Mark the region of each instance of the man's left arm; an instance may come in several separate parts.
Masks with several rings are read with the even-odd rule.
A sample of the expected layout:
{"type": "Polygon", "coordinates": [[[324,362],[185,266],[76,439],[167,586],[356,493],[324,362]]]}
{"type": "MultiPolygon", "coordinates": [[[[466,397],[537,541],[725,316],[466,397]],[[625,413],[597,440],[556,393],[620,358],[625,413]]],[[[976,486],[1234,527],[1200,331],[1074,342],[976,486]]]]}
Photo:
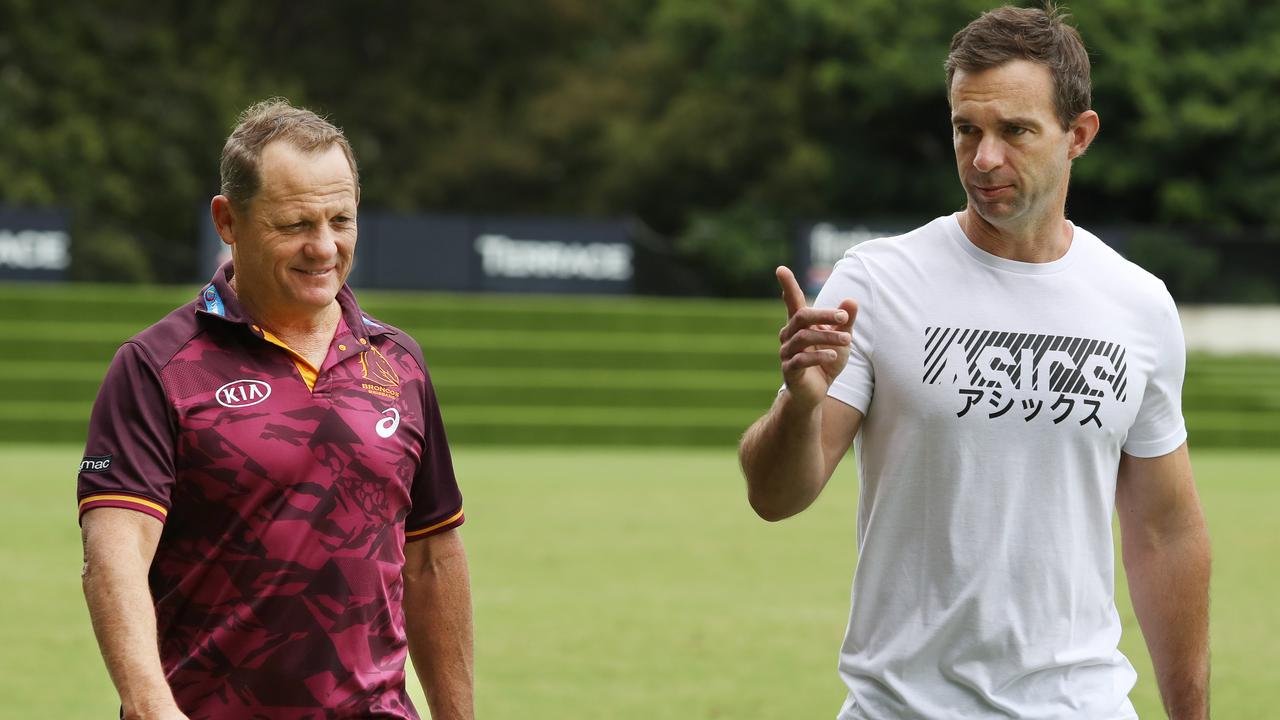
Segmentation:
{"type": "Polygon", "coordinates": [[[405,544],[404,589],[404,614],[410,654],[419,679],[426,694],[432,718],[436,720],[474,720],[473,626],[468,564],[458,529],[451,529],[405,544]]]}
{"type": "Polygon", "coordinates": [[[1122,539],[1122,553],[1133,606],[1151,656],[1165,710],[1171,720],[1203,720],[1209,718],[1209,644],[1208,621],[1210,562],[1210,546],[1202,509],[1194,483],[1186,443],[1170,453],[1149,459],[1123,454],[1119,469],[1116,500],[1122,539]]]}

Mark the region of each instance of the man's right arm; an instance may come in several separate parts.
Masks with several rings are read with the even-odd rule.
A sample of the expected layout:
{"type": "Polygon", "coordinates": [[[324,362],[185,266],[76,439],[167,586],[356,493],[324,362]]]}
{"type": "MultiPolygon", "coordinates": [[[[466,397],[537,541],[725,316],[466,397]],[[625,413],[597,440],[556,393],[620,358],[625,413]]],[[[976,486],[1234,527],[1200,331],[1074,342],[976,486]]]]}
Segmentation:
{"type": "Polygon", "coordinates": [[[748,486],[748,500],[758,515],[768,521],[781,520],[803,511],[818,497],[851,444],[861,424],[863,414],[841,401],[828,397],[815,407],[806,407],[787,390],[778,395],[771,410],[748,429],[741,442],[739,458],[748,486]]]}
{"type": "Polygon", "coordinates": [[[186,716],[179,710],[164,676],[159,656],[155,610],[147,578],[163,527],[160,521],[148,515],[130,510],[106,507],[89,511],[82,517],[82,538],[84,547],[83,586],[93,627],[109,674],[120,696],[124,720],[186,720],[186,716]]]}
{"type": "Polygon", "coordinates": [[[749,502],[758,515],[769,521],[781,520],[805,509],[817,498],[859,429],[863,414],[849,405],[827,396],[828,389],[848,364],[853,327],[857,311],[856,302],[845,298],[836,308],[809,308],[792,271],[782,266],[776,271],[789,319],[779,334],[781,370],[787,386],[777,397],[771,410],[746,431],[739,448],[739,459],[747,484],[749,502]]]}

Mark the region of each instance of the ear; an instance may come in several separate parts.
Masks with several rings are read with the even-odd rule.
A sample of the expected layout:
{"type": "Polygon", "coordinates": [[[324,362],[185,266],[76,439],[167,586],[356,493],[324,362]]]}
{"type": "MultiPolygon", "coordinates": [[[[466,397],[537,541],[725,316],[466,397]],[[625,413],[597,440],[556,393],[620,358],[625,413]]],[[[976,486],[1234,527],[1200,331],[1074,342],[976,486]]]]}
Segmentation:
{"type": "Polygon", "coordinates": [[[1068,131],[1070,138],[1068,154],[1069,159],[1073,160],[1083,155],[1100,130],[1100,120],[1098,114],[1092,110],[1088,110],[1081,113],[1072,123],[1068,131]]]}
{"type": "Polygon", "coordinates": [[[217,232],[224,243],[233,246],[235,242],[235,212],[229,199],[225,196],[220,194],[213,197],[210,207],[211,216],[217,232]]]}

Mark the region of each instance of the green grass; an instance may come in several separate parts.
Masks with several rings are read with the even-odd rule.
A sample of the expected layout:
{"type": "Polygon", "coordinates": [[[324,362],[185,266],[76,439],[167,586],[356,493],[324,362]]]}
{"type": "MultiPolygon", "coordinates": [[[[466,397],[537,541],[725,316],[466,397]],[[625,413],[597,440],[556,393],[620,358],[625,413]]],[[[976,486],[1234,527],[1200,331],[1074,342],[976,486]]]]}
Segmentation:
{"type": "MultiPolygon", "coordinates": [[[[472,566],[476,613],[478,710],[481,718],[749,719],[832,718],[844,694],[833,667],[847,614],[848,586],[854,563],[855,478],[848,464],[815,506],[799,517],[774,526],[755,519],[746,506],[733,454],[726,450],[527,450],[462,447],[456,453],[470,520],[464,531],[472,566]]],[[[114,718],[115,699],[94,644],[79,588],[80,546],[74,518],[74,468],[80,448],[66,445],[0,446],[6,501],[0,505],[0,559],[7,585],[0,622],[0,693],[6,718],[114,718]]],[[[1280,701],[1273,669],[1280,664],[1280,576],[1269,569],[1280,551],[1273,515],[1280,502],[1280,452],[1215,450],[1193,454],[1214,543],[1213,640],[1215,717],[1270,718],[1280,701]]],[[[1145,650],[1120,582],[1125,651],[1142,676],[1132,696],[1144,720],[1163,717],[1145,650]]]]}
{"type": "MultiPolygon", "coordinates": [[[[421,342],[455,445],[724,446],[733,443],[748,423],[769,404],[780,383],[775,336],[783,315],[776,300],[503,295],[361,291],[362,308],[410,333],[421,342]]],[[[60,442],[82,441],[87,409],[119,344],[191,298],[198,288],[64,284],[0,283],[0,442],[60,442]]],[[[1188,359],[1183,408],[1194,447],[1280,448],[1280,357],[1192,355],[1188,359]]]]}

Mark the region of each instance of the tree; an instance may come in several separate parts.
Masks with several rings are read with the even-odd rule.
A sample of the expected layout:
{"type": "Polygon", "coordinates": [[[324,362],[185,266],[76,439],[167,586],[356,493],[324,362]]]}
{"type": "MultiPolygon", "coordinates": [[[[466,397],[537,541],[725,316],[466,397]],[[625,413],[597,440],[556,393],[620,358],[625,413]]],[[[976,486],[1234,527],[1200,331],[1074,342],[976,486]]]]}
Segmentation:
{"type": "MultiPolygon", "coordinates": [[[[759,293],[795,219],[828,217],[924,219],[962,206],[964,197],[955,178],[942,65],[952,33],[990,5],[946,0],[480,0],[470,3],[335,3],[322,6],[227,2],[196,12],[174,1],[104,7],[82,0],[52,5],[7,0],[0,13],[0,203],[69,206],[75,213],[73,272],[79,277],[190,281],[198,213],[217,189],[217,154],[240,109],[273,94],[329,114],[350,136],[361,163],[365,207],[435,211],[633,217],[656,232],[661,251],[684,257],[719,293],[759,293]],[[742,256],[724,260],[737,242],[742,256]]],[[[1076,7],[1078,24],[1094,59],[1094,98],[1104,129],[1088,156],[1076,163],[1069,213],[1086,224],[1192,225],[1226,231],[1279,227],[1280,108],[1271,98],[1280,73],[1280,7],[1233,0],[1099,0],[1076,7]]]]}

